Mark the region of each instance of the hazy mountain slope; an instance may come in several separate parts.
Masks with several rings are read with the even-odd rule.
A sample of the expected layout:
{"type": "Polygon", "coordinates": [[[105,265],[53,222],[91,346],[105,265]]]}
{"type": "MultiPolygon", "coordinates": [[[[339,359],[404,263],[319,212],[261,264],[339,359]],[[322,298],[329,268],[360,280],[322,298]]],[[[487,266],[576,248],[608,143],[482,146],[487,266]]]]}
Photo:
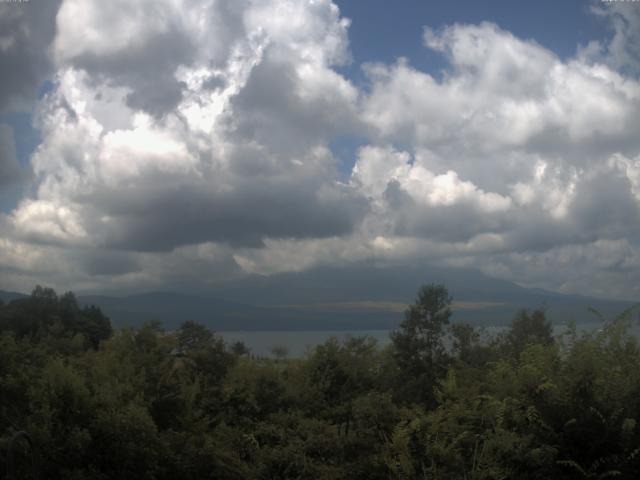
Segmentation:
{"type": "Polygon", "coordinates": [[[508,323],[519,308],[537,308],[545,304],[552,322],[563,323],[567,321],[588,322],[597,318],[586,310],[592,306],[607,316],[613,316],[630,306],[630,302],[609,301],[524,288],[510,282],[490,278],[477,271],[457,269],[391,268],[359,267],[342,269],[320,268],[298,273],[284,273],[267,277],[253,276],[217,287],[206,294],[192,295],[159,292],[122,298],[108,297],[81,297],[82,302],[98,304],[118,324],[136,324],[149,319],[159,319],[170,329],[185,320],[201,321],[218,330],[288,330],[377,329],[391,328],[402,319],[403,306],[412,302],[419,286],[426,283],[445,283],[456,302],[453,319],[486,325],[498,325],[508,323]]]}
{"type": "Polygon", "coordinates": [[[13,300],[27,297],[27,295],[22,293],[7,291],[0,290],[0,298],[3,302],[7,303],[13,300]]]}
{"type": "MultiPolygon", "coordinates": [[[[413,302],[418,286],[427,283],[444,283],[454,298],[454,321],[467,321],[479,325],[500,325],[508,323],[520,308],[535,308],[545,305],[550,319],[557,324],[569,321],[588,322],[598,319],[586,310],[592,306],[610,318],[632,305],[631,302],[610,301],[524,288],[511,282],[490,278],[475,270],[408,267],[379,268],[368,266],[346,268],[319,268],[297,273],[286,273],[269,276],[251,276],[219,286],[206,293],[155,292],[121,297],[96,295],[79,296],[80,303],[99,305],[116,326],[137,325],[149,320],[160,320],[167,329],[175,328],[186,320],[200,321],[217,330],[364,330],[393,328],[403,317],[404,307],[413,302]]],[[[6,302],[26,296],[20,293],[0,291],[0,299],[6,302]]]]}

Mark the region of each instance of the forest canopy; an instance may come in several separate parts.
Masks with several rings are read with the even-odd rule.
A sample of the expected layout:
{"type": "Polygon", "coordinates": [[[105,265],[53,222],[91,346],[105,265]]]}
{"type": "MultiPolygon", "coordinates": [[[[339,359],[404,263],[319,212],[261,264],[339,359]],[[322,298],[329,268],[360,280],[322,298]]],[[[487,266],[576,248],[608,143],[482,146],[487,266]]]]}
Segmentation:
{"type": "Polygon", "coordinates": [[[37,287],[29,298],[0,304],[0,478],[32,478],[63,479],[400,479],[428,478],[459,479],[521,479],[636,478],[640,467],[640,348],[631,331],[631,311],[603,324],[601,330],[579,334],[571,324],[555,338],[543,310],[521,311],[506,331],[489,339],[470,324],[450,322],[452,300],[444,285],[424,285],[384,349],[368,337],[332,338],[300,358],[288,358],[285,351],[271,358],[254,357],[242,343],[228,344],[223,337],[196,322],[185,322],[177,331],[166,331],[155,321],[136,328],[113,329],[108,318],[96,307],[80,306],[71,292],[58,296],[52,289],[37,287]]]}

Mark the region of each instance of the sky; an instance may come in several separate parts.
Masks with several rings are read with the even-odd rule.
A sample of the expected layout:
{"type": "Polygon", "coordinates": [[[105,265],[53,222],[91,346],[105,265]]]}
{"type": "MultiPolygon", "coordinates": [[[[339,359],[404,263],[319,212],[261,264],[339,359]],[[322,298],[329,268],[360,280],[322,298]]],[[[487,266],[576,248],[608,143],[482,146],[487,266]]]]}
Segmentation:
{"type": "Polygon", "coordinates": [[[417,265],[477,269],[489,276],[554,291],[636,301],[640,296],[640,3],[587,1],[485,2],[278,0],[40,0],[0,4],[0,289],[30,291],[36,283],[83,292],[120,292],[183,289],[203,290],[231,279],[328,267],[417,265]]]}

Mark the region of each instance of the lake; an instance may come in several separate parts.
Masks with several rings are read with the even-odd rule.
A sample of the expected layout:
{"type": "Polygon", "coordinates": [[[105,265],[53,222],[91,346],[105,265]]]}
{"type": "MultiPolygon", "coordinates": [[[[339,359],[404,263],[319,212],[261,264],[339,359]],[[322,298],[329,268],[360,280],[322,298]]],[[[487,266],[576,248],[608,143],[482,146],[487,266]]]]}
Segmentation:
{"type": "Polygon", "coordinates": [[[369,336],[375,338],[380,346],[389,342],[389,330],[360,330],[358,331],[234,331],[218,332],[227,342],[242,341],[250,349],[252,354],[260,356],[272,356],[271,350],[274,346],[287,348],[289,357],[301,357],[309,350],[331,338],[335,337],[341,340],[350,336],[369,336]]]}
{"type": "MultiPolygon", "coordinates": [[[[271,350],[274,346],[287,348],[289,357],[299,357],[331,337],[335,337],[341,340],[348,337],[369,336],[375,339],[379,345],[383,346],[390,342],[389,334],[391,330],[355,330],[353,331],[226,331],[218,332],[227,342],[242,341],[250,349],[252,354],[260,356],[272,356],[271,350]]],[[[576,325],[577,329],[580,333],[592,331],[602,328],[602,323],[591,322],[576,325]]],[[[506,327],[482,327],[483,337],[489,337],[503,331],[506,327]]],[[[566,325],[554,325],[554,334],[559,335],[567,329],[566,325]]],[[[640,336],[640,327],[633,325],[633,331],[636,336],[640,336]]]]}

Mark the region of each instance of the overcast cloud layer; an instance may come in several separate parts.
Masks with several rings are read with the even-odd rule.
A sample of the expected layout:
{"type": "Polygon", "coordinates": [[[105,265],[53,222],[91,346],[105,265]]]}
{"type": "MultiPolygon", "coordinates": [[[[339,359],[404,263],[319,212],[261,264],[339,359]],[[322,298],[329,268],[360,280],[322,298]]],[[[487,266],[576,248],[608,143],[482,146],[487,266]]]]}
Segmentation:
{"type": "MultiPolygon", "coordinates": [[[[24,81],[3,77],[0,89],[0,109],[15,110],[34,103],[40,82],[49,77],[54,87],[35,104],[35,121],[44,140],[31,157],[32,193],[0,218],[0,288],[29,289],[36,283],[51,283],[61,288],[113,290],[198,286],[245,274],[301,270],[319,265],[347,265],[363,261],[396,264],[420,262],[479,268],[492,276],[561,291],[630,299],[640,296],[640,9],[628,5],[599,7],[592,12],[611,24],[611,37],[576,47],[575,57],[562,59],[533,41],[521,39],[491,23],[423,30],[424,47],[445,56],[448,67],[443,75],[418,70],[402,57],[392,64],[363,64],[369,83],[358,87],[335,70],[350,61],[348,23],[331,1],[265,0],[142,0],[137,2],[66,0],[60,6],[33,2],[20,7],[0,3],[0,70],[8,68],[24,81]],[[366,139],[347,173],[330,148],[332,140],[352,136],[366,139]],[[26,33],[37,24],[39,34],[26,33]]],[[[0,188],[20,176],[10,130],[0,124],[0,188]]]]}

